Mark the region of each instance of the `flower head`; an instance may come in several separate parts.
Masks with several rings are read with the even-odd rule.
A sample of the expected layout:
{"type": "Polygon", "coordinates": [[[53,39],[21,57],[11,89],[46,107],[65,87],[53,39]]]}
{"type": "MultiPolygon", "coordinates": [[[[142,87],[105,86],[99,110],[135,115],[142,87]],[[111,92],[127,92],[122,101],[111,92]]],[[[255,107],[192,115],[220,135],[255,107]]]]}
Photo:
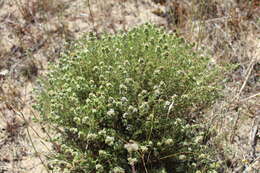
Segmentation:
{"type": "Polygon", "coordinates": [[[115,137],[107,136],[105,140],[105,143],[111,146],[112,145],[113,145],[115,139],[113,138],[115,137]]]}
{"type": "Polygon", "coordinates": [[[167,139],[164,143],[167,145],[171,145],[173,142],[173,140],[171,139],[167,139]]]}
{"type": "Polygon", "coordinates": [[[87,135],[87,139],[91,140],[95,140],[97,137],[97,135],[92,133],[90,133],[87,135]]]}
{"type": "Polygon", "coordinates": [[[107,113],[108,116],[112,116],[116,114],[115,113],[114,109],[110,109],[107,113]]]}
{"type": "Polygon", "coordinates": [[[119,167],[116,167],[113,169],[113,173],[125,173],[125,170],[123,168],[119,167]]]}
{"type": "Polygon", "coordinates": [[[135,151],[138,151],[139,147],[137,143],[133,141],[129,141],[131,142],[126,144],[125,143],[124,148],[126,148],[129,153],[131,153],[135,151]]]}
{"type": "Polygon", "coordinates": [[[101,164],[97,164],[95,167],[97,171],[103,171],[104,168],[103,167],[101,164]]]}

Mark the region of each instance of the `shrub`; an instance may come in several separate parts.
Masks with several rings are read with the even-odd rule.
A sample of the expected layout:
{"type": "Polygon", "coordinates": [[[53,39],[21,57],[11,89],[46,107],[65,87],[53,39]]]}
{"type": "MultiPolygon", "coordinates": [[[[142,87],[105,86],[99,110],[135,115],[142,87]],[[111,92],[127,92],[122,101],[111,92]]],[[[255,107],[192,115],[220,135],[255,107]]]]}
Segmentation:
{"type": "Polygon", "coordinates": [[[196,122],[196,116],[190,116],[192,112],[210,105],[217,97],[217,88],[213,86],[218,70],[214,67],[209,68],[209,59],[194,52],[191,45],[185,44],[183,40],[152,25],[147,24],[133,29],[127,33],[120,33],[116,35],[105,34],[98,38],[89,34],[75,44],[74,48],[64,54],[58,64],[52,66],[46,79],[41,81],[42,88],[38,92],[36,109],[41,113],[42,121],[55,125],[59,128],[56,139],[61,149],[51,156],[52,160],[51,169],[60,170],[64,172],[109,172],[113,173],[134,172],[194,172],[198,170],[213,170],[217,167],[212,164],[210,151],[205,145],[207,137],[204,127],[196,122]]]}

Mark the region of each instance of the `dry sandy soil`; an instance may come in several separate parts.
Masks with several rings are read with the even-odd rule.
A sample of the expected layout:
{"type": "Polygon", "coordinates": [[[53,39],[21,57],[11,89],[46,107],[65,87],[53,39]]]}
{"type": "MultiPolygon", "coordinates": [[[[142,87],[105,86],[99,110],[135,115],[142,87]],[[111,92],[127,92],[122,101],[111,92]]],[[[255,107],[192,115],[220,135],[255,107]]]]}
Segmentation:
{"type": "Polygon", "coordinates": [[[212,139],[211,143],[219,152],[219,159],[223,161],[223,172],[256,172],[260,170],[260,146],[259,142],[260,134],[260,85],[259,81],[260,73],[260,20],[260,5],[259,0],[253,0],[249,5],[247,1],[223,0],[217,0],[202,4],[198,3],[194,4],[189,1],[173,1],[166,3],[162,0],[113,0],[55,0],[0,0],[0,131],[0,173],[8,172],[13,173],[47,172],[45,156],[52,151],[53,144],[45,141],[48,136],[42,125],[33,121],[39,116],[32,108],[34,102],[32,90],[37,86],[36,77],[46,74],[48,62],[56,62],[60,53],[66,48],[67,44],[80,37],[86,32],[108,32],[115,33],[119,30],[127,30],[132,27],[147,22],[152,22],[175,32],[190,42],[195,42],[198,49],[213,56],[212,61],[220,64],[231,63],[238,64],[237,68],[228,74],[226,79],[223,83],[224,87],[224,99],[218,101],[211,110],[205,110],[205,121],[217,130],[216,136],[212,139]]]}

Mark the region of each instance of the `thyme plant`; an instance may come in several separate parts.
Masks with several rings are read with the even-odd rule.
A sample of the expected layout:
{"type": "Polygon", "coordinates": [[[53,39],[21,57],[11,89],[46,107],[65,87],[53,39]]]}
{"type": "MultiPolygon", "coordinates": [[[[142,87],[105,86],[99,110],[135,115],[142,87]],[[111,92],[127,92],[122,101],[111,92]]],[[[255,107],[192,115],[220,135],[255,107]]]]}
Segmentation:
{"type": "Polygon", "coordinates": [[[57,127],[53,129],[57,134],[54,140],[61,147],[51,156],[50,169],[63,172],[107,173],[152,172],[214,172],[218,166],[214,161],[209,149],[206,144],[208,136],[203,125],[197,123],[195,111],[211,105],[218,96],[217,89],[215,85],[218,68],[213,66],[209,66],[209,59],[194,52],[191,46],[173,34],[149,24],[146,24],[135,28],[126,33],[119,33],[115,35],[104,34],[99,38],[89,34],[76,43],[73,48],[65,53],[58,63],[50,67],[50,72],[40,83],[42,88],[38,90],[36,109],[41,113],[42,121],[57,127]]]}

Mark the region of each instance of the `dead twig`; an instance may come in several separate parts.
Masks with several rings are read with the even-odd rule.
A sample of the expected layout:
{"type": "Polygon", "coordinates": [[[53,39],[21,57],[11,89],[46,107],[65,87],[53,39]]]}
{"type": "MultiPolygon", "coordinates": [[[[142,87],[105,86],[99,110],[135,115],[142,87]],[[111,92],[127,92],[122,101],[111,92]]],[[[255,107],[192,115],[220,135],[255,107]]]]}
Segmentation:
{"type": "Polygon", "coordinates": [[[238,93],[235,98],[239,100],[239,96],[240,96],[243,90],[244,89],[247,82],[253,69],[255,60],[257,59],[253,58],[252,59],[250,63],[246,72],[246,74],[247,74],[242,86],[241,87],[238,93]]]}
{"type": "Polygon", "coordinates": [[[256,148],[255,148],[257,144],[257,139],[258,127],[260,122],[260,118],[258,117],[256,117],[254,122],[253,123],[253,128],[252,126],[249,140],[250,145],[252,150],[250,154],[251,154],[252,159],[255,159],[256,157],[256,148]]]}
{"type": "Polygon", "coordinates": [[[259,93],[252,95],[248,97],[241,100],[240,102],[244,102],[255,97],[259,96],[260,94],[260,93],[259,93]]]}

